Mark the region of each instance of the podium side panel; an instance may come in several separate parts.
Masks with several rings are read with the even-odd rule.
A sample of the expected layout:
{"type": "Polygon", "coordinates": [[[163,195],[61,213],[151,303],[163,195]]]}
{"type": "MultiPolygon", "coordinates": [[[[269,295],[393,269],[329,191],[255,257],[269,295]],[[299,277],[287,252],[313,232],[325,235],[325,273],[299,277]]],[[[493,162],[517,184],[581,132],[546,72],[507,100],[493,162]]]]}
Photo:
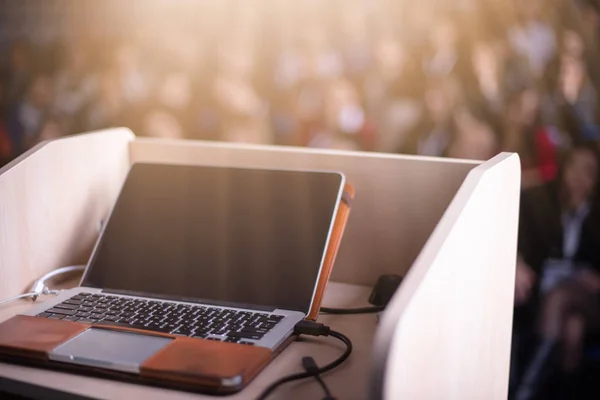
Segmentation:
{"type": "Polygon", "coordinates": [[[129,168],[129,143],[134,137],[128,129],[113,129],[82,135],[68,137],[53,141],[42,143],[0,170],[0,299],[28,290],[33,281],[52,269],[75,264],[85,264],[98,235],[101,221],[106,218],[129,168]]]}
{"type": "Polygon", "coordinates": [[[476,162],[374,153],[337,151],[275,146],[262,146],[196,141],[173,141],[138,138],[131,145],[132,162],[148,162],[196,165],[215,165],[243,167],[334,170],[343,172],[349,181],[357,190],[347,227],[331,277],[334,281],[373,286],[380,274],[389,273],[403,274],[409,269],[469,171],[480,163],[476,162]]]}
{"type": "Polygon", "coordinates": [[[478,167],[471,172],[440,222],[385,313],[375,340],[372,388],[373,398],[397,399],[401,398],[420,399],[440,398],[453,399],[507,399],[508,383],[520,188],[520,164],[517,155],[502,154],[478,167]]]}

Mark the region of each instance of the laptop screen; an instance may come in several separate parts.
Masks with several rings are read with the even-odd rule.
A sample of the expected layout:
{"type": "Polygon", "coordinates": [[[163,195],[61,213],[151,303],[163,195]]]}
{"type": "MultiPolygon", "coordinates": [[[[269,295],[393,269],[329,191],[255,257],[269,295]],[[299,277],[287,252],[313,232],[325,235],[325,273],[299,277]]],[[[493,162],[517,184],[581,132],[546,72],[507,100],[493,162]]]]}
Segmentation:
{"type": "Polygon", "coordinates": [[[170,299],[192,299],[220,305],[243,306],[260,306],[307,312],[310,306],[324,252],[343,184],[343,176],[337,173],[267,170],[151,164],[133,164],[85,274],[82,286],[102,288],[108,291],[123,292],[170,299]]]}

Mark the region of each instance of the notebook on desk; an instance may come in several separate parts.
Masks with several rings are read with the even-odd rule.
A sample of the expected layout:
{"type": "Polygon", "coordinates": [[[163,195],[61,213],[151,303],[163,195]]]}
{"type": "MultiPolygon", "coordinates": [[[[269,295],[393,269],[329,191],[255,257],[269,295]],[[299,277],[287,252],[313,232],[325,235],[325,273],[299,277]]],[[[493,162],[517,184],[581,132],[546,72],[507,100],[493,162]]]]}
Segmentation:
{"type": "Polygon", "coordinates": [[[79,287],[70,290],[0,324],[0,358],[47,367],[204,392],[229,393],[241,390],[291,341],[295,324],[304,319],[315,320],[345,227],[354,191],[339,172],[276,170],[154,164],[134,164],[131,169],[94,249],[79,287]]]}

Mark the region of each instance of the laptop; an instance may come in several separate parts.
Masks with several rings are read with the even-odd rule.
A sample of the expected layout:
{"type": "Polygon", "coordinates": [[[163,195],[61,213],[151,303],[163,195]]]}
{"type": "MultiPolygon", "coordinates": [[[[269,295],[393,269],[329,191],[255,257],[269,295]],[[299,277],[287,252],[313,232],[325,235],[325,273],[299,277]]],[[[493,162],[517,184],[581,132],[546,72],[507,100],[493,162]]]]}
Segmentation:
{"type": "Polygon", "coordinates": [[[21,360],[42,357],[44,366],[100,374],[110,371],[109,375],[203,391],[232,392],[240,390],[290,342],[295,324],[304,319],[315,319],[345,225],[353,192],[342,172],[278,170],[138,163],[131,167],[117,200],[94,248],[80,285],[0,325],[0,353],[21,360]],[[44,341],[35,339],[43,334],[44,341]]]}

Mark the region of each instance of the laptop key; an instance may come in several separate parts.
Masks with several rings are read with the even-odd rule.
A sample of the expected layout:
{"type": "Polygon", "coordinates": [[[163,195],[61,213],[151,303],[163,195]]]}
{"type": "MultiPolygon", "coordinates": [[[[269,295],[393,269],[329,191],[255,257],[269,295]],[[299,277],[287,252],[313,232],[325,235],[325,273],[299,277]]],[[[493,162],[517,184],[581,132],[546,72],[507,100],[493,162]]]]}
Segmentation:
{"type": "Polygon", "coordinates": [[[43,312],[37,315],[39,317],[46,318],[52,315],[52,314],[45,312],[43,312]]]}
{"type": "Polygon", "coordinates": [[[149,325],[145,325],[145,329],[147,330],[156,331],[154,332],[168,333],[170,332],[169,328],[163,328],[161,324],[147,324],[149,325]]]}
{"type": "Polygon", "coordinates": [[[256,343],[248,341],[240,340],[238,343],[241,344],[254,346],[253,345],[256,343]]]}
{"type": "Polygon", "coordinates": [[[78,300],[73,298],[66,300],[62,303],[65,304],[67,304],[78,305],[78,306],[82,304],[83,302],[82,300],[78,300]]]}
{"type": "Polygon", "coordinates": [[[180,324],[170,323],[163,326],[162,329],[166,329],[168,331],[166,332],[171,332],[177,329],[182,325],[180,324]]]}
{"type": "Polygon", "coordinates": [[[68,316],[64,318],[63,319],[63,320],[67,321],[71,321],[74,322],[79,320],[80,319],[75,316],[68,316]]]}
{"type": "Polygon", "coordinates": [[[59,319],[59,320],[64,318],[64,315],[60,315],[54,314],[48,317],[48,319],[59,319]]]}
{"type": "Polygon", "coordinates": [[[263,336],[263,334],[244,332],[231,332],[226,335],[229,337],[236,337],[242,339],[247,339],[260,340],[263,336]]]}
{"type": "Polygon", "coordinates": [[[206,333],[202,333],[196,332],[195,333],[190,336],[190,337],[194,338],[198,338],[203,339],[207,337],[208,335],[206,333]]]}
{"type": "Polygon", "coordinates": [[[48,310],[45,311],[48,313],[58,314],[63,315],[72,315],[76,314],[76,311],[75,310],[71,310],[56,308],[52,308],[48,310]]]}
{"type": "Polygon", "coordinates": [[[136,313],[125,311],[120,314],[123,317],[133,317],[135,314],[136,313]]]}
{"type": "Polygon", "coordinates": [[[120,322],[108,321],[104,320],[99,323],[102,325],[107,326],[124,327],[128,328],[145,330],[149,329],[145,326],[140,324],[139,325],[135,324],[131,324],[120,322]]]}
{"type": "Polygon", "coordinates": [[[97,322],[98,321],[88,319],[86,318],[82,318],[77,321],[77,322],[89,324],[93,324],[97,322]]]}
{"type": "Polygon", "coordinates": [[[77,308],[80,306],[76,305],[62,303],[54,306],[55,308],[59,308],[72,310],[79,309],[77,308]]]}
{"type": "Polygon", "coordinates": [[[240,332],[242,332],[251,333],[263,335],[265,334],[269,331],[268,329],[254,328],[249,327],[245,327],[240,330],[240,332]]]}
{"type": "Polygon", "coordinates": [[[180,327],[178,328],[172,332],[174,334],[186,336],[189,336],[196,332],[195,331],[193,328],[187,327],[180,327]]]}

